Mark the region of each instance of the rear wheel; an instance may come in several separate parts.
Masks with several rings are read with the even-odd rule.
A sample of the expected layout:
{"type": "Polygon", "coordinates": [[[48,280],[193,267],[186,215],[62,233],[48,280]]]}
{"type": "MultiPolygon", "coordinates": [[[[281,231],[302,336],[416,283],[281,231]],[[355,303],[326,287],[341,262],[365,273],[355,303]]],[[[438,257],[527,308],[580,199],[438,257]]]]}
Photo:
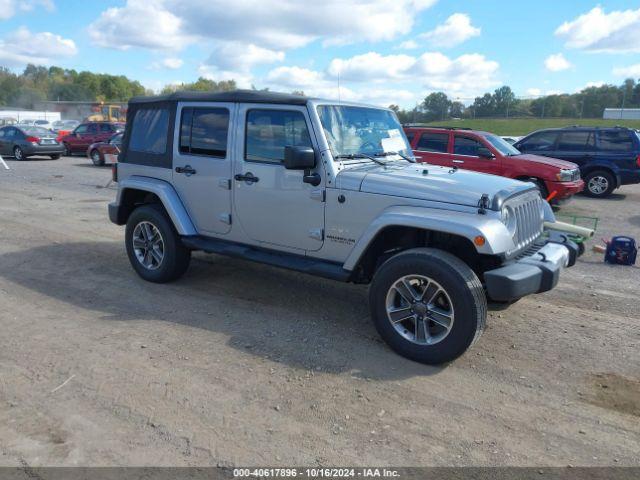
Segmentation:
{"type": "Polygon", "coordinates": [[[190,264],[191,251],[183,246],[179,236],[162,207],[158,205],[144,205],[134,210],[128,219],[125,231],[126,250],[130,261],[134,269],[145,280],[157,283],[164,283],[172,281],[184,274],[190,264]]]}
{"type": "Polygon", "coordinates": [[[105,164],[105,160],[97,149],[93,149],[90,154],[90,157],[94,165],[98,166],[102,166],[105,164]]]}
{"type": "Polygon", "coordinates": [[[375,275],[370,288],[369,298],[372,316],[378,332],[391,348],[404,357],[426,364],[442,364],[453,360],[461,355],[478,339],[484,328],[487,309],[486,299],[481,282],[472,270],[457,257],[437,249],[417,248],[397,254],[382,265],[375,275]]]}
{"type": "Polygon", "coordinates": [[[588,173],[585,178],[585,187],[584,192],[589,196],[596,198],[603,198],[609,196],[616,187],[616,182],[614,176],[610,173],[604,170],[597,170],[588,173]]]}
{"type": "Polygon", "coordinates": [[[21,161],[25,159],[23,150],[18,146],[15,146],[13,150],[13,155],[16,160],[21,161]]]}
{"type": "Polygon", "coordinates": [[[61,155],[59,154],[52,154],[54,155],[50,155],[50,157],[52,160],[56,160],[61,158],[61,155]]]}

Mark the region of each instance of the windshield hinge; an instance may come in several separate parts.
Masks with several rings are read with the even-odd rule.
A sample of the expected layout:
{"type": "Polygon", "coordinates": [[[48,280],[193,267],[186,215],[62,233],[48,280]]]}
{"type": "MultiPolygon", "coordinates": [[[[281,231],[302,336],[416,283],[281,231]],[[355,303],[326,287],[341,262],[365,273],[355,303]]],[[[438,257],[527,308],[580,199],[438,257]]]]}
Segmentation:
{"type": "Polygon", "coordinates": [[[478,203],[478,213],[483,215],[486,214],[486,210],[488,209],[490,205],[490,201],[489,196],[488,194],[482,194],[482,195],[478,203]]]}
{"type": "Polygon", "coordinates": [[[315,200],[322,202],[326,202],[326,190],[322,189],[317,189],[315,190],[311,190],[310,193],[310,197],[315,200]]]}

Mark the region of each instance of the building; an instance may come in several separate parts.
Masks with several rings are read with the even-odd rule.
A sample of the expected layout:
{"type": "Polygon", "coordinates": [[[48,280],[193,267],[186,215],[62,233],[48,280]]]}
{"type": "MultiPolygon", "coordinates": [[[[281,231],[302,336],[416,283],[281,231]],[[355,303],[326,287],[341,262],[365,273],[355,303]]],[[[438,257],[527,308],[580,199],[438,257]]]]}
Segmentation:
{"type": "Polygon", "coordinates": [[[640,108],[606,108],[603,115],[603,119],[628,120],[640,120],[640,108]]]}

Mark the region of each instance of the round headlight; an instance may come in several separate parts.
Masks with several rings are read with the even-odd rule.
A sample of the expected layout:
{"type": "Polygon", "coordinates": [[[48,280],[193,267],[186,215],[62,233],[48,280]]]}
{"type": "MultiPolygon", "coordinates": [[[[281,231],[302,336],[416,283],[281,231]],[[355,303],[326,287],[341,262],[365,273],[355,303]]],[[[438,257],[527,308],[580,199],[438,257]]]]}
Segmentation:
{"type": "Polygon", "coordinates": [[[516,232],[516,219],[515,212],[508,206],[504,206],[501,211],[501,219],[504,224],[507,228],[509,232],[512,237],[516,232]]]}

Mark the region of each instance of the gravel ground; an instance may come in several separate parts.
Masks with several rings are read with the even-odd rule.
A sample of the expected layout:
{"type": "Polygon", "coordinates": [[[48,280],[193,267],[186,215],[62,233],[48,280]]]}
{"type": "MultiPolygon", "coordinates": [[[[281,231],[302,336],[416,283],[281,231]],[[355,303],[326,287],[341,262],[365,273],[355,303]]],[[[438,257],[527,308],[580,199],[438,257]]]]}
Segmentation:
{"type": "MultiPolygon", "coordinates": [[[[7,161],[12,170],[0,170],[0,465],[288,465],[493,466],[640,465],[639,268],[604,265],[601,254],[588,252],[552,292],[524,299],[505,310],[491,312],[486,333],[466,355],[447,367],[435,368],[413,363],[394,354],[380,341],[368,316],[366,287],[346,285],[229,258],[197,254],[185,278],[168,286],[145,283],[130,269],[123,245],[123,229],[109,223],[105,207],[115,194],[108,168],[94,168],[87,159],[77,157],[58,160],[7,161]]],[[[603,201],[578,197],[561,211],[597,216],[601,219],[597,238],[625,233],[640,239],[640,186],[631,186],[603,201]]]]}

